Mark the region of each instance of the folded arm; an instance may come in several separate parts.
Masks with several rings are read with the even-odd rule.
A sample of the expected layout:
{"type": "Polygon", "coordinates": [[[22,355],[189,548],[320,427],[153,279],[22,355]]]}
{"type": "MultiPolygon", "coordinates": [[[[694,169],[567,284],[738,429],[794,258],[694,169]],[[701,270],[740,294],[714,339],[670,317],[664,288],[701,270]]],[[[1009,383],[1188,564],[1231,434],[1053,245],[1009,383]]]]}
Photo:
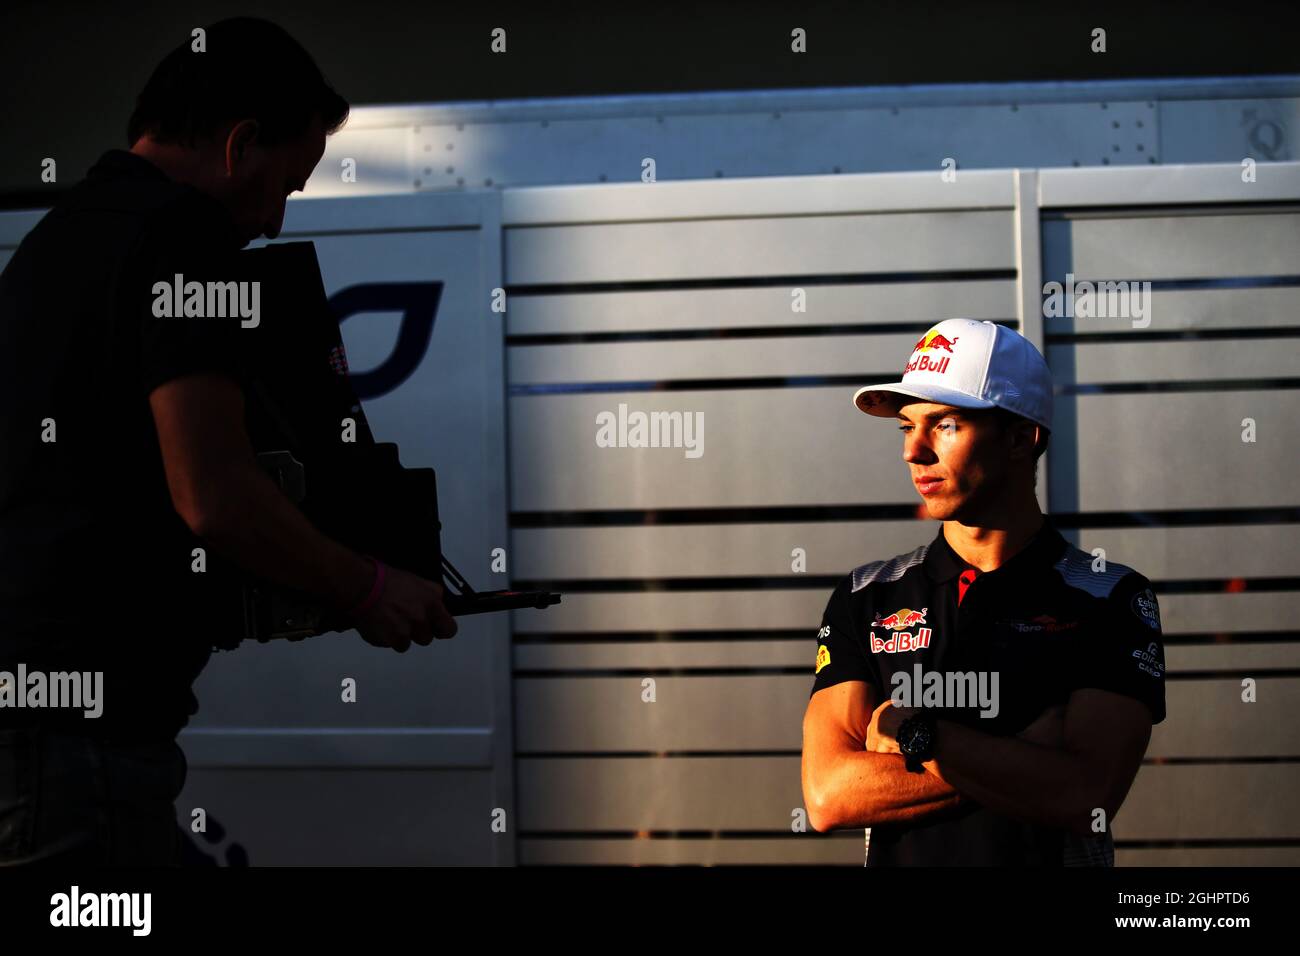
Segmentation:
{"type": "Polygon", "coordinates": [[[846,681],[815,692],[810,700],[803,723],[802,786],[810,824],[818,831],[914,821],[953,809],[961,799],[956,789],[935,774],[907,772],[903,758],[896,753],[874,753],[864,750],[869,723],[875,707],[871,687],[863,681],[846,681]]]}
{"type": "Polygon", "coordinates": [[[1150,739],[1152,715],[1145,705],[1134,698],[1098,689],[1081,689],[1072,694],[1066,707],[1060,747],[1049,746],[1014,737],[997,736],[944,720],[938,721],[935,757],[925,764],[929,776],[945,782],[983,806],[1029,822],[1060,827],[1082,835],[1092,834],[1096,809],[1105,811],[1105,827],[1109,829],[1135,778],[1150,739]]]}

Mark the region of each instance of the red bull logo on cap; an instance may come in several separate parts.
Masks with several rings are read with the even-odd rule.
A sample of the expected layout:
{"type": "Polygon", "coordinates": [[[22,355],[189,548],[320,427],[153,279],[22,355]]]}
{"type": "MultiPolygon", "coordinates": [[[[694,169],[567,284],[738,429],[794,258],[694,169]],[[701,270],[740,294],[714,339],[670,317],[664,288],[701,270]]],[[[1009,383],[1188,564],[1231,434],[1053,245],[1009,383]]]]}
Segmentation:
{"type": "Polygon", "coordinates": [[[950,338],[932,329],[921,337],[914,346],[913,356],[904,369],[904,373],[929,371],[939,373],[945,372],[948,366],[956,344],[960,337],[950,338]],[[936,353],[935,357],[924,353],[930,352],[936,353]],[[942,351],[949,354],[941,355],[942,351]]]}

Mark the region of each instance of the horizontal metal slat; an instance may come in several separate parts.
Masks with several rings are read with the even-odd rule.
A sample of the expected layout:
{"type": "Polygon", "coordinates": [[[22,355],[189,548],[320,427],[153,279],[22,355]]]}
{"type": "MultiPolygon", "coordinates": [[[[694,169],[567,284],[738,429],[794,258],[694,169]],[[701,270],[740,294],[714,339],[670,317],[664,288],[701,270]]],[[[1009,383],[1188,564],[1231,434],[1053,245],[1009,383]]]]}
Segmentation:
{"type": "MultiPolygon", "coordinates": [[[[694,757],[575,759],[519,758],[516,766],[522,831],[539,836],[547,831],[578,833],[696,830],[789,832],[793,812],[802,806],[799,756],[783,757],[694,757]]],[[[1223,764],[1147,765],[1142,768],[1113,826],[1116,841],[1297,839],[1300,835],[1300,818],[1294,811],[1294,796],[1300,783],[1300,764],[1223,764]]]]}
{"type": "MultiPolygon", "coordinates": [[[[654,701],[644,700],[646,677],[535,676],[515,679],[516,749],[520,754],[585,753],[799,751],[802,721],[813,682],[813,640],[809,638],[806,675],[654,676],[654,701]]],[[[1148,758],[1300,757],[1300,729],[1290,718],[1300,710],[1300,678],[1259,676],[1256,703],[1243,703],[1240,679],[1171,680],[1166,683],[1167,719],[1154,727],[1148,758]]]]}
{"type": "Polygon", "coordinates": [[[796,325],[858,325],[892,323],[934,324],[946,318],[959,316],[980,319],[1009,319],[1018,313],[1014,280],[970,280],[855,284],[813,284],[735,288],[668,289],[647,291],[603,291],[599,293],[517,294],[508,297],[507,326],[508,335],[566,334],[769,327],[796,325]],[[806,312],[793,313],[791,288],[804,289],[806,312]]]}
{"type": "Polygon", "coordinates": [[[1300,376],[1300,337],[1253,339],[1247,342],[1201,341],[1185,342],[1145,341],[1049,346],[1047,357],[1056,385],[1264,379],[1279,379],[1300,376]]]}
{"type": "Polygon", "coordinates": [[[518,841],[519,864],[524,865],[687,865],[702,866],[725,865],[863,865],[865,846],[862,832],[823,838],[809,830],[806,835],[784,839],[553,839],[525,837],[518,841]]]}
{"type": "MultiPolygon", "coordinates": [[[[522,644],[513,649],[515,671],[558,671],[665,670],[735,668],[813,668],[813,642],[810,638],[768,640],[748,638],[741,632],[735,640],[696,641],[692,640],[643,640],[522,644]]],[[[1166,646],[1167,671],[1172,675],[1228,672],[1251,676],[1272,670],[1300,670],[1300,641],[1290,642],[1221,643],[1166,646]]]]}
{"type": "Polygon", "coordinates": [[[1295,506],[1294,449],[1300,442],[1300,391],[1263,390],[1083,395],[1057,400],[1055,421],[1064,441],[1052,447],[1066,453],[1049,454],[1049,492],[1052,510],[1072,512],[1295,506]],[[1243,420],[1256,422],[1256,441],[1243,443],[1243,420]],[[1077,435],[1077,447],[1071,447],[1071,438],[1077,435]]]}
{"type": "MultiPolygon", "coordinates": [[[[1259,213],[1244,215],[1199,215],[1068,219],[1043,222],[1042,241],[1044,248],[1064,247],[1069,249],[1069,270],[1078,279],[1167,279],[1294,275],[1300,262],[1300,214],[1288,212],[1259,213]]],[[[1045,275],[1043,281],[1062,280],[1064,276],[1045,275]]]]}
{"type": "Polygon", "coordinates": [[[744,277],[879,273],[942,270],[1003,269],[1014,267],[1012,215],[1009,211],[962,211],[827,215],[793,215],[780,217],[616,223],[507,228],[504,237],[506,279],[510,285],[583,283],[744,277]]]}
{"type": "MultiPolygon", "coordinates": [[[[934,539],[940,523],[929,520],[897,521],[785,522],[754,524],[645,525],[597,527],[515,528],[512,534],[511,571],[518,580],[545,580],[665,578],[784,575],[793,573],[794,549],[802,549],[807,575],[844,574],[857,565],[906,553],[934,539]]],[[[1066,537],[1077,536],[1078,546],[1089,553],[1102,548],[1107,560],[1131,566],[1152,580],[1281,577],[1300,576],[1299,529],[1294,525],[1216,525],[1210,526],[1112,528],[1066,531],[1066,537]]]]}
{"type": "MultiPolygon", "coordinates": [[[[590,593],[566,593],[561,604],[544,610],[515,611],[515,634],[762,630],[807,628],[810,634],[817,629],[832,589],[781,589],[757,590],[590,593]]],[[[1294,630],[1296,596],[1291,591],[1197,594],[1164,594],[1159,597],[1162,622],[1165,635],[1218,633],[1227,634],[1294,630]]]]}

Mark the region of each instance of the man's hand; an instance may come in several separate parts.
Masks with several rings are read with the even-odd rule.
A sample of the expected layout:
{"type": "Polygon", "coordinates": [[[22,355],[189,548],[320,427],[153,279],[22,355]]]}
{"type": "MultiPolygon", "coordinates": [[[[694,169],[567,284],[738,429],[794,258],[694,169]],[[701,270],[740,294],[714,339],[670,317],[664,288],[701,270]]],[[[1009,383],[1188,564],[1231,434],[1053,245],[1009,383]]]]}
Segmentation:
{"type": "Polygon", "coordinates": [[[892,699],[886,700],[873,711],[867,730],[867,735],[864,748],[867,752],[890,754],[901,754],[896,737],[897,732],[903,721],[915,714],[917,709],[895,706],[892,699]]]}
{"type": "Polygon", "coordinates": [[[377,602],[357,619],[356,627],[366,642],[378,647],[390,647],[400,653],[406,653],[412,642],[425,646],[434,640],[452,638],[458,631],[458,624],[444,607],[442,586],[400,569],[389,567],[383,590],[377,602]]]}

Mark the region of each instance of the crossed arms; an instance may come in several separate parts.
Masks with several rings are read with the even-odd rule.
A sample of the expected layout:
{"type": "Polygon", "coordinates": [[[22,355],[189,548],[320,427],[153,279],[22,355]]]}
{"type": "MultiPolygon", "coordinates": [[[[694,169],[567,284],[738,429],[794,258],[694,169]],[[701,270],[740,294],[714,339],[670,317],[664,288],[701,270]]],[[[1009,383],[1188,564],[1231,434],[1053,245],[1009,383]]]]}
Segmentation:
{"type": "Polygon", "coordinates": [[[907,772],[894,735],[903,719],[914,711],[875,701],[872,689],[864,681],[846,681],[816,692],[809,701],[803,724],[802,784],[810,822],[817,831],[912,821],[943,813],[971,801],[1020,820],[1090,835],[1096,808],[1104,810],[1108,830],[1135,777],[1150,738],[1152,716],[1144,704],[1126,696],[1097,689],[1075,690],[1064,708],[1050,709],[1017,737],[1000,737],[945,720],[937,721],[937,746],[924,774],[907,772]]]}

